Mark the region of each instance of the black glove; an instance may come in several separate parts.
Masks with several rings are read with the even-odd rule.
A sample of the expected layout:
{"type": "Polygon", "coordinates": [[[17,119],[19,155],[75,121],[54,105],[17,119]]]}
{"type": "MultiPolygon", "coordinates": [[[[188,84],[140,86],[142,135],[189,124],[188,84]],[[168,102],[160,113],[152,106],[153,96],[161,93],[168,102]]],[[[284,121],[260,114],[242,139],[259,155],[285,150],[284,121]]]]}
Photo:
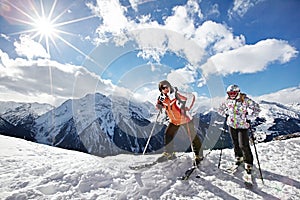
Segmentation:
{"type": "Polygon", "coordinates": [[[158,102],[162,103],[164,101],[165,97],[162,93],[158,98],[158,102]]]}

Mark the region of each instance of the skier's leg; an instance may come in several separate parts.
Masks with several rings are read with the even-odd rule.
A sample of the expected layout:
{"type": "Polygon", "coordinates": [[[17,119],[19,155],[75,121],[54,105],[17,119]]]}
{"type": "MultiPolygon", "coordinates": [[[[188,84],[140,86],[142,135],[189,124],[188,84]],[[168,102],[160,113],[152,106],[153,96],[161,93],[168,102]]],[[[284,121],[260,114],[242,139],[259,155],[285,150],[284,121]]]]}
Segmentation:
{"type": "Polygon", "coordinates": [[[186,130],[191,143],[192,149],[195,155],[193,162],[194,167],[195,166],[198,166],[203,159],[203,149],[201,147],[201,141],[199,137],[196,133],[195,131],[194,124],[191,120],[189,123],[185,124],[185,126],[184,126],[186,130]]]}
{"type": "Polygon", "coordinates": [[[170,122],[167,128],[166,127],[165,136],[165,151],[168,153],[172,154],[174,151],[174,144],[173,140],[180,126],[175,125],[171,123],[170,122]]]}
{"type": "Polygon", "coordinates": [[[180,126],[177,126],[171,123],[169,123],[169,124],[165,131],[165,136],[164,141],[165,143],[163,155],[156,160],[158,162],[162,162],[176,158],[176,156],[174,152],[174,148],[173,139],[180,126]]]}
{"type": "Polygon", "coordinates": [[[248,129],[239,129],[239,140],[240,148],[242,149],[243,153],[244,160],[245,164],[245,169],[251,173],[251,171],[253,163],[253,155],[250,146],[249,142],[248,129]]]}
{"type": "Polygon", "coordinates": [[[186,124],[186,130],[188,134],[189,137],[191,138],[192,144],[194,151],[195,155],[201,157],[203,157],[203,149],[201,149],[202,144],[199,136],[196,134],[193,121],[190,121],[190,122],[186,124]]]}
{"type": "Polygon", "coordinates": [[[240,162],[241,160],[239,159],[243,157],[243,153],[240,147],[239,142],[239,138],[238,131],[235,129],[231,127],[228,127],[231,138],[233,143],[234,149],[234,153],[237,160],[235,161],[240,162]]]}

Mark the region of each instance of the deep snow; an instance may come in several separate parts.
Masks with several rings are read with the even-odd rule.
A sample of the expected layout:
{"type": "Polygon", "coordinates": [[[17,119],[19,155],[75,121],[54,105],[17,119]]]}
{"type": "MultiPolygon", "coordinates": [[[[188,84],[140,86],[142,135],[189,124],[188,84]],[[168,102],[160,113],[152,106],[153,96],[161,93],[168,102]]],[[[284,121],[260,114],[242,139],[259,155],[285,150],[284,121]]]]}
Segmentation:
{"type": "MultiPolygon", "coordinates": [[[[241,178],[242,172],[232,176],[217,168],[220,151],[216,150],[210,152],[206,150],[207,157],[202,163],[200,170],[195,172],[189,181],[181,181],[176,179],[191,165],[191,153],[184,153],[178,152],[176,160],[158,164],[148,169],[138,170],[130,170],[130,166],[153,161],[159,156],[158,154],[146,155],[140,155],[124,154],[102,158],[82,153],[30,142],[24,140],[0,135],[0,199],[110,199],[218,199],[300,199],[300,138],[256,144],[265,184],[263,185],[259,175],[257,163],[255,158],[255,184],[252,190],[245,188],[241,178]],[[195,178],[198,174],[201,178],[195,178]]],[[[220,168],[223,168],[233,161],[233,149],[224,149],[220,168]]]]}

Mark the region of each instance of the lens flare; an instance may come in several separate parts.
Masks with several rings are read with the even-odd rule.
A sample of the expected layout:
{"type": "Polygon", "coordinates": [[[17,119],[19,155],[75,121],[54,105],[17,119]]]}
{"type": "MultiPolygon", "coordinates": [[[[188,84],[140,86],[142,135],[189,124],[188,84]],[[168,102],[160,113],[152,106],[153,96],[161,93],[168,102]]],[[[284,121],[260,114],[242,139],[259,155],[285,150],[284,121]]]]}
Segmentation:
{"type": "MultiPolygon", "coordinates": [[[[92,15],[79,18],[75,18],[70,20],[64,20],[65,15],[69,13],[69,7],[62,8],[58,6],[58,0],[54,0],[52,4],[44,4],[42,0],[38,1],[32,0],[25,0],[21,1],[15,0],[0,0],[0,15],[10,23],[18,26],[20,25],[26,28],[24,30],[12,33],[9,33],[9,35],[17,35],[24,34],[29,35],[30,39],[36,40],[43,45],[49,55],[50,55],[50,42],[52,42],[53,46],[57,47],[56,43],[59,41],[70,47],[82,55],[86,57],[88,56],[78,48],[66,40],[64,36],[69,35],[76,35],[61,28],[64,26],[93,18],[96,16],[92,15]]],[[[60,1],[63,3],[65,1],[60,1]]]]}

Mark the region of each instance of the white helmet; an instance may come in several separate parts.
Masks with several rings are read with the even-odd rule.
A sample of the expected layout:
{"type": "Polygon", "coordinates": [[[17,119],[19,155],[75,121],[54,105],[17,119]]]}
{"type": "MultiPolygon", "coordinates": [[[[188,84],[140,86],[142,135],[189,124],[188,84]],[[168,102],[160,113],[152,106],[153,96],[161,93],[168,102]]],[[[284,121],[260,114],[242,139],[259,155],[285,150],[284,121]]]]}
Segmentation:
{"type": "Polygon", "coordinates": [[[227,94],[230,99],[236,99],[238,96],[240,92],[240,88],[236,85],[230,85],[229,87],[228,85],[227,91],[226,89],[227,94]]]}
{"type": "Polygon", "coordinates": [[[238,85],[231,85],[229,86],[228,86],[226,91],[227,93],[230,92],[240,92],[240,87],[239,89],[238,85]]]}

